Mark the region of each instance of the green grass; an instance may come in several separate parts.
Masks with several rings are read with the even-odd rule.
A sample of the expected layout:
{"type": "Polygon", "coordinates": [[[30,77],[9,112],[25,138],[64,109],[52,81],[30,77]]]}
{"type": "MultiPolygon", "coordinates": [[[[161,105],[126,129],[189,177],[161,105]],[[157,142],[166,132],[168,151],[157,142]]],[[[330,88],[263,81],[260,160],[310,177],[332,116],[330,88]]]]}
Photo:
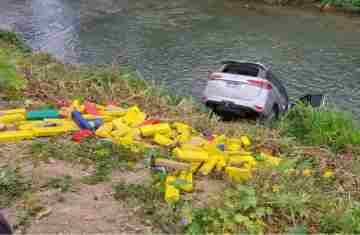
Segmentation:
{"type": "Polygon", "coordinates": [[[26,83],[22,76],[18,74],[17,70],[16,59],[16,55],[2,48],[0,48],[0,88],[5,89],[13,89],[18,90],[25,87],[26,83]]]}
{"type": "Polygon", "coordinates": [[[360,130],[359,125],[355,119],[350,115],[344,112],[341,112],[331,108],[325,107],[326,108],[316,109],[305,105],[299,104],[290,110],[282,119],[280,123],[280,130],[283,135],[297,138],[297,140],[307,145],[320,146],[326,146],[336,151],[344,150],[348,146],[360,146],[360,130]]]}
{"type": "Polygon", "coordinates": [[[12,89],[19,90],[25,87],[26,82],[22,75],[17,71],[18,62],[19,58],[23,57],[31,52],[30,48],[14,33],[0,30],[0,89],[12,89]]]}

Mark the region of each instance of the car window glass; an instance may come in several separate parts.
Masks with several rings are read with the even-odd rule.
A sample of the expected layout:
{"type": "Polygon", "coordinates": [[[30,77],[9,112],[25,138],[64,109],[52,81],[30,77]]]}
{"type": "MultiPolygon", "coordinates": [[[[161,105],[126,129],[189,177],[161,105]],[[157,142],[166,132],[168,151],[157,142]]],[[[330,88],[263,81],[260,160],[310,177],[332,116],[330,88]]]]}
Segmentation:
{"type": "Polygon", "coordinates": [[[250,76],[257,77],[259,73],[259,68],[256,66],[249,64],[245,64],[245,63],[243,64],[229,64],[226,66],[225,67],[223,71],[224,73],[228,73],[240,75],[250,76]]]}
{"type": "Polygon", "coordinates": [[[284,95],[288,101],[288,98],[287,93],[285,88],[281,83],[274,75],[272,72],[268,71],[267,76],[266,74],[266,79],[271,82],[274,86],[276,86],[280,93],[284,95]]]}

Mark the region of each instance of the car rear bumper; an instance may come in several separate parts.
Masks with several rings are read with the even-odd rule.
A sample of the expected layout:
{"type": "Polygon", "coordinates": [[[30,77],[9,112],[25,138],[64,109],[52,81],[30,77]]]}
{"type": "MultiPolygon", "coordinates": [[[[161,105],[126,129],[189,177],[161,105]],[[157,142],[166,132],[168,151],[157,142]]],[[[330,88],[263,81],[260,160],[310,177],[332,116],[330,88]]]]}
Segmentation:
{"type": "Polygon", "coordinates": [[[209,100],[205,102],[205,105],[210,108],[217,112],[221,112],[232,113],[240,116],[255,115],[259,115],[260,113],[253,109],[249,107],[244,106],[235,104],[236,103],[225,101],[221,102],[215,101],[209,101],[209,100]]]}

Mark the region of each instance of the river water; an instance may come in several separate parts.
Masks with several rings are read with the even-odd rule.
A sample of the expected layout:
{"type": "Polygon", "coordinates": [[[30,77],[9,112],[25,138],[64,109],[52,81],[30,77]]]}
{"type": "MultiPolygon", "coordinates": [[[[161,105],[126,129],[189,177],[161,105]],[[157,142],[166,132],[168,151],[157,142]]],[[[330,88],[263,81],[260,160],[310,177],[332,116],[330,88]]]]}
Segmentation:
{"type": "Polygon", "coordinates": [[[248,9],[245,4],[235,0],[140,0],[136,1],[126,0],[0,0],[0,25],[10,25],[26,39],[33,48],[48,51],[65,62],[78,63],[109,63],[115,61],[128,64],[136,69],[147,79],[154,80],[167,86],[179,94],[200,97],[209,71],[216,69],[219,65],[219,61],[226,59],[247,60],[258,61],[271,66],[273,70],[284,83],[291,97],[295,98],[307,93],[327,93],[339,108],[352,112],[360,117],[360,18],[283,8],[259,7],[248,9]]]}

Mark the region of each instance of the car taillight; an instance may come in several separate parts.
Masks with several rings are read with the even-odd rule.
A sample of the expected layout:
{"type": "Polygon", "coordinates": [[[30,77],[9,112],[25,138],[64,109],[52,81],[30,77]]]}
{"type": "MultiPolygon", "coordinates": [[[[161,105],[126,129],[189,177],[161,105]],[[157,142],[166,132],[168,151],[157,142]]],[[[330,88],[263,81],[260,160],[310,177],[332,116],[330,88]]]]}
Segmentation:
{"type": "Polygon", "coordinates": [[[272,88],[271,82],[270,84],[268,81],[262,80],[247,80],[248,83],[253,86],[259,87],[269,90],[273,89],[272,88]]]}
{"type": "Polygon", "coordinates": [[[215,80],[222,79],[222,75],[221,74],[211,73],[208,78],[210,80],[215,80]]]}
{"type": "Polygon", "coordinates": [[[257,105],[253,106],[255,107],[256,111],[260,112],[264,111],[264,108],[261,106],[257,105]]]}

